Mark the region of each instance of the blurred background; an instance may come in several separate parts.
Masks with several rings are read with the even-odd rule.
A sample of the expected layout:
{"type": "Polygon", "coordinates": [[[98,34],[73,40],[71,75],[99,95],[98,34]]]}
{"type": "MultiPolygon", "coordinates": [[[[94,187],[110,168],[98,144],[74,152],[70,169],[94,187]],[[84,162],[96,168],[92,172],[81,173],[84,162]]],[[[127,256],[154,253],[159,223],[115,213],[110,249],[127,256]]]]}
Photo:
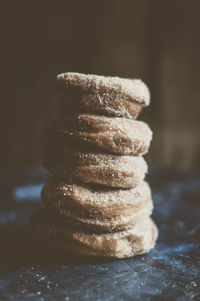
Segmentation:
{"type": "Polygon", "coordinates": [[[150,166],[171,166],[200,167],[200,115],[200,1],[181,0],[164,1],[156,0],[102,0],[66,1],[57,1],[52,2],[40,1],[6,1],[1,6],[3,35],[1,35],[2,64],[1,77],[2,88],[1,93],[1,116],[0,120],[1,146],[1,167],[5,168],[17,166],[32,166],[40,163],[41,153],[41,145],[45,128],[51,115],[55,109],[56,99],[54,88],[54,82],[57,74],[62,72],[71,71],[135,78],[140,78],[146,82],[150,88],[152,97],[150,107],[145,109],[139,118],[148,122],[154,132],[154,138],[150,152],[147,157],[150,166]]]}

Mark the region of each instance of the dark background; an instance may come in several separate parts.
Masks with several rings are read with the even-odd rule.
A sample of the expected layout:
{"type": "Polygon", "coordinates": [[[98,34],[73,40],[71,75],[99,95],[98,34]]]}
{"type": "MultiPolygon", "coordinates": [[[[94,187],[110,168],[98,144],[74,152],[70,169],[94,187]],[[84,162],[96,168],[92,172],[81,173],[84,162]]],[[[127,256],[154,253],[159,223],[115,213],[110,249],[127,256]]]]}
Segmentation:
{"type": "Polygon", "coordinates": [[[200,115],[200,0],[123,0],[33,1],[0,1],[1,44],[0,137],[1,144],[0,155],[0,243],[0,300],[26,301],[31,300],[155,300],[200,300],[200,286],[199,282],[200,268],[200,212],[199,208],[200,192],[200,115]],[[150,87],[152,98],[150,107],[145,109],[140,117],[150,125],[155,133],[150,151],[146,158],[151,167],[161,166],[161,168],[152,168],[147,178],[151,185],[155,207],[153,217],[159,229],[159,238],[155,248],[148,254],[130,259],[96,264],[81,264],[81,260],[64,254],[56,253],[49,247],[44,248],[27,234],[27,224],[31,215],[42,206],[40,194],[43,183],[47,181],[48,173],[38,166],[41,156],[41,147],[45,128],[56,107],[56,95],[54,89],[54,84],[57,73],[72,71],[110,75],[143,79],[150,87]],[[177,166],[187,168],[173,168],[177,166]]]}
{"type": "Polygon", "coordinates": [[[169,166],[200,167],[200,137],[199,133],[200,127],[200,58],[200,2],[185,0],[180,1],[120,0],[80,1],[39,1],[6,1],[1,6],[3,34],[1,36],[2,63],[1,76],[1,114],[0,118],[1,126],[1,167],[28,166],[40,163],[41,145],[44,129],[55,108],[55,102],[54,81],[57,74],[62,72],[71,71],[136,78],[142,78],[150,88],[152,96],[151,106],[141,114],[140,119],[146,120],[154,131],[154,139],[147,159],[151,166],[169,166]]]}

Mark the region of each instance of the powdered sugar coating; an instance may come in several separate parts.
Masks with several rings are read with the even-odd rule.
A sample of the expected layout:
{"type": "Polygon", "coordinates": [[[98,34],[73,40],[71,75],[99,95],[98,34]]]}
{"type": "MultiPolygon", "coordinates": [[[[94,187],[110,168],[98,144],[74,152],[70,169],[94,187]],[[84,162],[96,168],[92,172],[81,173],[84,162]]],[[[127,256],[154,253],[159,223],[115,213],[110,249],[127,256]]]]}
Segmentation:
{"type": "Polygon", "coordinates": [[[122,98],[137,102],[145,106],[148,106],[150,102],[150,95],[149,90],[145,84],[141,80],[137,79],[129,79],[117,77],[101,76],[98,75],[84,74],[72,72],[68,72],[66,73],[62,73],[57,76],[57,83],[65,85],[69,87],[76,87],[82,89],[86,91],[90,91],[94,92],[99,95],[109,92],[110,97],[116,98],[116,96],[122,98]]]}
{"type": "Polygon", "coordinates": [[[59,98],[59,107],[60,111],[67,113],[68,112],[80,112],[107,116],[111,116],[122,117],[132,119],[136,119],[143,107],[142,104],[117,97],[115,99],[108,93],[99,94],[95,93],[85,92],[80,93],[66,89],[65,92],[60,93],[59,98]]]}
{"type": "Polygon", "coordinates": [[[94,183],[114,187],[129,188],[134,187],[141,183],[144,178],[148,168],[146,163],[143,157],[127,156],[120,156],[107,154],[95,153],[87,153],[75,152],[70,150],[66,150],[64,155],[59,153],[50,155],[48,159],[44,162],[46,168],[55,175],[60,176],[64,176],[66,180],[72,180],[79,181],[83,183],[94,183]]]}
{"type": "Polygon", "coordinates": [[[44,187],[42,194],[42,199],[45,206],[55,211],[72,223],[81,225],[85,228],[90,229],[90,233],[94,230],[112,232],[130,228],[135,222],[143,216],[146,216],[151,214],[153,207],[150,188],[146,182],[143,182],[134,189],[115,189],[85,185],[67,183],[62,179],[53,177],[44,187]]]}
{"type": "Polygon", "coordinates": [[[81,206],[83,210],[88,208],[96,210],[102,208],[112,208],[112,209],[121,207],[123,208],[129,205],[137,205],[142,202],[148,198],[151,198],[151,193],[150,188],[147,182],[143,182],[135,188],[129,189],[114,189],[103,187],[99,187],[91,185],[87,185],[71,183],[66,183],[65,179],[59,178],[54,177],[44,186],[43,197],[47,202],[51,202],[52,206],[56,208],[62,208],[62,204],[66,209],[68,202],[73,200],[74,206],[81,206]]]}
{"type": "Polygon", "coordinates": [[[152,137],[152,132],[148,125],[141,121],[134,120],[118,117],[109,117],[87,114],[79,114],[71,120],[61,115],[55,118],[54,123],[57,123],[57,130],[62,136],[66,134],[68,136],[83,140],[86,143],[91,144],[97,146],[102,149],[105,149],[111,152],[122,155],[138,155],[145,154],[148,150],[152,137]],[[74,124],[71,127],[70,123],[74,124]]]}

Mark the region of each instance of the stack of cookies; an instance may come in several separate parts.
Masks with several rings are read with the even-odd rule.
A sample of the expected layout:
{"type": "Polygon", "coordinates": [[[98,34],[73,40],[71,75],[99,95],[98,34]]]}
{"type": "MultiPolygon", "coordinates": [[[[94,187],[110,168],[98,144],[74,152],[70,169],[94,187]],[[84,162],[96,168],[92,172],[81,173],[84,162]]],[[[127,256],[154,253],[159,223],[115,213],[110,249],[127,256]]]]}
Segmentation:
{"type": "Polygon", "coordinates": [[[43,189],[42,194],[43,203],[45,207],[35,214],[31,219],[29,228],[32,234],[49,245],[68,250],[80,255],[120,258],[130,257],[147,252],[154,246],[158,232],[154,223],[150,217],[153,207],[151,191],[144,179],[147,169],[147,165],[142,155],[147,153],[152,137],[152,132],[146,123],[135,120],[143,107],[149,105],[150,99],[149,91],[145,84],[139,80],[124,79],[116,77],[107,77],[74,73],[65,73],[57,76],[56,82],[59,93],[59,104],[58,109],[52,121],[45,148],[44,165],[53,175],[43,189]]]}

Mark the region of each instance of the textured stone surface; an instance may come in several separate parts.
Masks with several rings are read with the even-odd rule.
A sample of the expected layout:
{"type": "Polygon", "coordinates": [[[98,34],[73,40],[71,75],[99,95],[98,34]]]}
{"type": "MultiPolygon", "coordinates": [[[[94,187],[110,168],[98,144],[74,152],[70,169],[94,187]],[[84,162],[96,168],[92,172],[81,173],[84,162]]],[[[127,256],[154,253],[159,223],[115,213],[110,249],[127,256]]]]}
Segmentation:
{"type": "Polygon", "coordinates": [[[46,175],[43,170],[37,169],[27,172],[17,171],[1,174],[0,231],[1,246],[0,251],[0,300],[96,300],[128,300],[200,300],[200,191],[200,175],[182,170],[178,171],[174,170],[170,171],[160,170],[150,172],[149,178],[153,191],[153,196],[155,204],[154,218],[159,227],[160,235],[156,247],[148,254],[125,260],[102,262],[90,262],[64,254],[57,254],[52,251],[43,249],[38,244],[34,244],[30,237],[25,233],[25,224],[32,213],[41,206],[39,195],[42,185],[46,180],[46,175]]]}

